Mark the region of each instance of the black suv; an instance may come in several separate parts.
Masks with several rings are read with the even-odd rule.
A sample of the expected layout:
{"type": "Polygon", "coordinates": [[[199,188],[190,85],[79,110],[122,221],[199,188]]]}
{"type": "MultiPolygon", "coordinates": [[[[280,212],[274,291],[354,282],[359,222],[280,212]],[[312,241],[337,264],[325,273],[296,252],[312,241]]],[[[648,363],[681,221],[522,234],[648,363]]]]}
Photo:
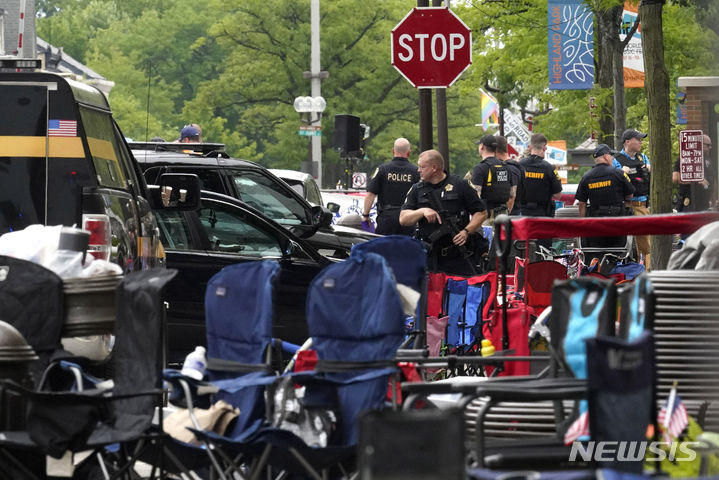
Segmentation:
{"type": "Polygon", "coordinates": [[[261,165],[248,161],[230,158],[224,150],[224,144],[207,144],[143,143],[129,143],[134,155],[143,171],[148,184],[155,184],[163,173],[184,173],[197,175],[200,179],[203,190],[212,191],[239,199],[289,230],[299,237],[304,239],[322,255],[330,258],[343,259],[348,257],[352,245],[372,239],[375,235],[355,229],[332,225],[332,213],[323,206],[313,206],[292,188],[261,165]]]}
{"type": "Polygon", "coordinates": [[[311,246],[274,221],[237,199],[212,192],[201,191],[202,205],[197,211],[160,211],[157,215],[161,238],[167,255],[167,267],[178,269],[178,276],[167,286],[166,297],[169,306],[167,314],[169,349],[169,362],[180,362],[198,345],[206,345],[205,312],[205,293],[208,281],[225,266],[239,263],[270,260],[277,262],[281,267],[274,297],[273,335],[291,343],[302,344],[308,337],[305,309],[307,292],[311,282],[322,268],[335,261],[322,256],[311,246]]]}
{"type": "MultiPolygon", "coordinates": [[[[171,210],[195,210],[199,205],[198,179],[190,175],[171,175],[156,179],[159,187],[148,187],[112,115],[106,97],[96,88],[49,73],[2,71],[0,75],[0,234],[20,230],[32,224],[79,226],[91,232],[89,253],[96,257],[117,263],[126,273],[162,265],[157,253],[161,251],[156,220],[152,210],[164,209],[161,190],[183,192],[182,205],[173,199],[175,205],[171,210]]],[[[106,339],[95,337],[91,345],[85,345],[82,354],[98,360],[107,353],[106,339]]]]}

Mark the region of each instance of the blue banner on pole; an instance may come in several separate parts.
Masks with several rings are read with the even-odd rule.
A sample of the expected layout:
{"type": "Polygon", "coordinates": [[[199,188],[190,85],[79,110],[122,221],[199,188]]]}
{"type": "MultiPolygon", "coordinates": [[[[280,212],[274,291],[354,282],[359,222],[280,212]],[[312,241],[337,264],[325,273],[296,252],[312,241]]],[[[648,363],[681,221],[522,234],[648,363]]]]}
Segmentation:
{"type": "Polygon", "coordinates": [[[556,90],[569,90],[592,89],[594,82],[593,22],[593,13],[579,0],[548,0],[548,12],[549,88],[556,90]]]}
{"type": "Polygon", "coordinates": [[[683,92],[677,92],[676,98],[681,102],[676,106],[677,114],[677,125],[687,125],[687,113],[688,109],[686,104],[684,102],[687,95],[683,92]]]}

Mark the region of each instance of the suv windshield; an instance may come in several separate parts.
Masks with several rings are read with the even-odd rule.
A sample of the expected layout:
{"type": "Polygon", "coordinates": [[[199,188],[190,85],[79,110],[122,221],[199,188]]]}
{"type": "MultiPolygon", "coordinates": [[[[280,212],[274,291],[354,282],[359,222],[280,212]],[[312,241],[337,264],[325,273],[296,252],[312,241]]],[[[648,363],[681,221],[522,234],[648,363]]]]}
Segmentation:
{"type": "Polygon", "coordinates": [[[282,225],[293,225],[308,224],[309,220],[303,205],[269,178],[258,172],[251,172],[233,169],[231,172],[240,200],[251,206],[282,225]]]}

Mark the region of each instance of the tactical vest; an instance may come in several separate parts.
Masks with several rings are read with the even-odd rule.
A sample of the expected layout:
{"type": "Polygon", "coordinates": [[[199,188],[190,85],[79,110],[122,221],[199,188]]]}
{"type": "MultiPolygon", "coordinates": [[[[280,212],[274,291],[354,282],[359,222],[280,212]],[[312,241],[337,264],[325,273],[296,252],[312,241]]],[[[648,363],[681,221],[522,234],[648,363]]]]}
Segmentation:
{"type": "Polygon", "coordinates": [[[495,159],[486,162],[489,168],[488,174],[481,192],[481,198],[487,202],[489,208],[494,208],[503,204],[506,204],[510,197],[511,190],[510,179],[511,172],[500,160],[495,159]]]}
{"type": "Polygon", "coordinates": [[[589,208],[588,206],[589,216],[595,217],[606,216],[619,216],[623,215],[624,205],[623,191],[619,182],[612,169],[605,167],[606,172],[602,175],[594,176],[587,182],[588,198],[589,208]]]}
{"type": "MultiPolygon", "coordinates": [[[[461,229],[469,223],[469,214],[466,210],[462,208],[462,200],[458,191],[457,184],[450,175],[444,187],[435,189],[432,185],[421,181],[417,184],[418,192],[418,208],[432,208],[431,203],[426,194],[434,190],[438,197],[442,206],[448,213],[456,218],[461,229]],[[447,185],[451,185],[451,189],[447,191],[447,185]]],[[[438,222],[430,223],[423,217],[418,223],[418,234],[419,238],[425,240],[436,230],[443,226],[438,222]]],[[[435,246],[445,246],[453,243],[451,235],[446,235],[435,244],[435,246]]]]}
{"type": "Polygon", "coordinates": [[[522,203],[534,203],[543,206],[549,203],[551,195],[550,188],[550,183],[551,179],[547,176],[550,174],[544,165],[540,164],[529,164],[524,166],[523,192],[522,199],[522,203]]]}
{"type": "Polygon", "coordinates": [[[631,159],[625,155],[620,153],[615,157],[620,164],[629,168],[630,170],[627,174],[630,180],[631,185],[635,188],[635,197],[648,196],[650,187],[650,174],[646,168],[642,157],[638,155],[638,159],[631,159]]]}

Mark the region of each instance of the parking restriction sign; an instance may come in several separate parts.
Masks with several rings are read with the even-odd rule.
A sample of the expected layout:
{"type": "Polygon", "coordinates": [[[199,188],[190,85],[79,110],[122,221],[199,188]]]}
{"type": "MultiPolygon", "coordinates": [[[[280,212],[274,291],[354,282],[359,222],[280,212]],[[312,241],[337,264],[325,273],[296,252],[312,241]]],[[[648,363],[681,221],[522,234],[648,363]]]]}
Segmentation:
{"type": "Polygon", "coordinates": [[[367,174],[365,173],[354,173],[352,177],[352,187],[357,189],[361,188],[365,188],[367,183],[367,174]]]}
{"type": "Polygon", "coordinates": [[[684,130],[679,133],[680,159],[679,157],[680,177],[681,181],[686,182],[700,182],[704,180],[703,138],[703,132],[700,130],[684,130]]]}

